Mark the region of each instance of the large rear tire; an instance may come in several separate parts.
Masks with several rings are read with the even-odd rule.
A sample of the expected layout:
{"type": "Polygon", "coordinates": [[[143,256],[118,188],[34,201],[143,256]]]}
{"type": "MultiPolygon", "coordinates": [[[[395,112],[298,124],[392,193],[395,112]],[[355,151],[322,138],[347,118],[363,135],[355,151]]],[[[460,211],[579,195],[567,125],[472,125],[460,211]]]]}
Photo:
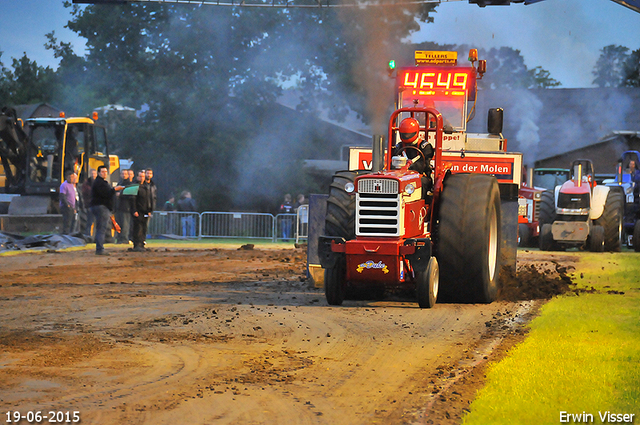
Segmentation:
{"type": "MultiPolygon", "coordinates": [[[[339,171],[334,174],[332,180],[327,201],[327,209],[325,219],[325,235],[341,237],[347,240],[355,239],[355,195],[348,193],[345,189],[345,185],[353,182],[358,175],[369,173],[367,170],[359,170],[355,171],[339,171]]],[[[330,305],[341,305],[345,297],[353,298],[352,290],[347,293],[348,289],[345,281],[346,275],[346,265],[344,259],[340,259],[332,269],[325,269],[325,293],[327,301],[330,305]]]]}
{"type": "Polygon", "coordinates": [[[440,267],[440,292],[447,301],[489,303],[496,299],[499,284],[501,231],[499,188],[496,179],[492,176],[477,174],[453,174],[445,180],[438,213],[436,256],[440,267]]]}
{"type": "Polygon", "coordinates": [[[604,236],[605,240],[604,247],[605,251],[617,252],[621,251],[623,227],[624,197],[622,193],[616,191],[610,190],[607,196],[603,213],[601,217],[596,222],[597,225],[601,225],[604,229],[604,236]]]}
{"type": "Polygon", "coordinates": [[[555,192],[552,190],[549,190],[542,192],[540,201],[539,222],[540,230],[544,224],[552,224],[556,219],[555,196],[555,192]]]}
{"type": "Polygon", "coordinates": [[[353,183],[356,176],[362,174],[369,173],[369,171],[362,170],[358,171],[340,171],[334,174],[330,187],[329,196],[327,200],[327,209],[325,225],[325,234],[328,236],[338,236],[349,240],[355,238],[355,195],[346,192],[345,187],[346,183],[353,183]]]}

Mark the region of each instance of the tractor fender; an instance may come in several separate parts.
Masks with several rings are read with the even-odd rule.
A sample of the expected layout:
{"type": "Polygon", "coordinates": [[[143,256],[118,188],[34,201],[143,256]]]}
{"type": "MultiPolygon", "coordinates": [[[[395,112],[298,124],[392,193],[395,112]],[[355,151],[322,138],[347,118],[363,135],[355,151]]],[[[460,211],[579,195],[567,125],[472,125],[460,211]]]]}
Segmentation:
{"type": "Polygon", "coordinates": [[[590,219],[595,220],[599,219],[603,213],[607,197],[611,188],[606,186],[599,185],[594,187],[591,200],[590,219]]]}
{"type": "Polygon", "coordinates": [[[554,189],[554,209],[557,209],[558,205],[557,204],[559,196],[560,191],[562,187],[562,185],[556,185],[554,189]]]}

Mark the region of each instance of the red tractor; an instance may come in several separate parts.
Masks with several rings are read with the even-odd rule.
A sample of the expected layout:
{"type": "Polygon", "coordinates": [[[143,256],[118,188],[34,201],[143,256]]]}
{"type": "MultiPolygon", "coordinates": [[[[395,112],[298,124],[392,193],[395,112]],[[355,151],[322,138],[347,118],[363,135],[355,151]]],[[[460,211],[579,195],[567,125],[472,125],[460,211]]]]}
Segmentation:
{"type": "Polygon", "coordinates": [[[341,305],[344,299],[377,299],[389,289],[414,291],[420,308],[432,308],[438,299],[455,302],[490,303],[496,299],[499,286],[499,274],[502,263],[515,262],[517,229],[517,194],[522,154],[506,152],[506,139],[502,136],[503,110],[498,108],[489,109],[486,133],[469,133],[466,126],[475,113],[477,82],[486,70],[486,62],[478,59],[473,48],[469,55],[470,67],[457,66],[457,52],[415,52],[415,66],[398,68],[396,72],[397,105],[389,120],[386,148],[375,140],[367,161],[372,169],[352,168],[336,173],[331,184],[324,214],[324,233],[318,233],[318,261],[324,270],[324,284],[326,299],[330,305],[341,305]],[[410,131],[403,125],[411,121],[410,131]]]}
{"type": "Polygon", "coordinates": [[[489,303],[496,299],[500,264],[501,210],[499,187],[495,177],[487,174],[451,174],[451,163],[443,161],[442,157],[445,122],[442,114],[434,108],[417,106],[398,109],[390,117],[387,142],[387,152],[392,152],[394,142],[399,140],[399,124],[403,117],[415,117],[420,123],[420,131],[425,140],[432,140],[434,145],[433,187],[427,192],[420,173],[409,169],[412,162],[387,154],[383,170],[377,172],[357,175],[353,181],[346,174],[343,179],[334,179],[327,206],[326,233],[331,236],[320,236],[319,248],[320,260],[325,271],[324,283],[327,302],[332,305],[340,305],[351,291],[365,290],[370,294],[380,294],[388,287],[414,289],[420,308],[432,308],[440,296],[453,301],[489,303]]]}
{"type": "Polygon", "coordinates": [[[519,190],[518,241],[518,246],[523,247],[537,247],[539,244],[538,239],[540,232],[540,225],[539,221],[540,209],[542,202],[542,196],[547,197],[552,193],[544,191],[552,191],[556,186],[570,179],[570,170],[566,169],[552,168],[537,168],[528,170],[527,182],[522,184],[519,190]]]}

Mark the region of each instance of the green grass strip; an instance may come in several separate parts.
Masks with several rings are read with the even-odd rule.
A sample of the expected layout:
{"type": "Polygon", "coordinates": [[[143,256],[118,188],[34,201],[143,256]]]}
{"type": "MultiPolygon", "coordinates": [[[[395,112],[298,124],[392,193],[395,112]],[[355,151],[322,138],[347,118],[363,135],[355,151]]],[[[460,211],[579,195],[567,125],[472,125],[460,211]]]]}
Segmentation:
{"type": "Polygon", "coordinates": [[[602,421],[599,415],[608,412],[616,414],[635,414],[632,423],[640,424],[640,255],[626,252],[614,254],[568,253],[579,258],[573,280],[581,287],[593,287],[599,292],[591,294],[566,295],[555,298],[543,306],[539,316],[531,322],[529,336],[512,350],[505,359],[489,367],[486,384],[471,405],[470,412],[463,419],[464,424],[542,424],[579,423],[578,417],[561,416],[561,412],[579,415],[582,423],[621,423],[625,418],[621,416],[615,417],[616,421],[602,421]]]}

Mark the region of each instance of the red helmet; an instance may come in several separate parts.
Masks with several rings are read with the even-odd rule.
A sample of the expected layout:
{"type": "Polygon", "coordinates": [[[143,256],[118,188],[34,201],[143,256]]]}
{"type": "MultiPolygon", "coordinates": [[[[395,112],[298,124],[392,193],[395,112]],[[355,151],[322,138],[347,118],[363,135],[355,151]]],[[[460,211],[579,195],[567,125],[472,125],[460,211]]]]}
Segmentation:
{"type": "Polygon", "coordinates": [[[401,123],[399,127],[399,131],[401,140],[405,143],[413,143],[417,139],[420,128],[418,121],[414,118],[409,117],[404,119],[401,123]]]}

